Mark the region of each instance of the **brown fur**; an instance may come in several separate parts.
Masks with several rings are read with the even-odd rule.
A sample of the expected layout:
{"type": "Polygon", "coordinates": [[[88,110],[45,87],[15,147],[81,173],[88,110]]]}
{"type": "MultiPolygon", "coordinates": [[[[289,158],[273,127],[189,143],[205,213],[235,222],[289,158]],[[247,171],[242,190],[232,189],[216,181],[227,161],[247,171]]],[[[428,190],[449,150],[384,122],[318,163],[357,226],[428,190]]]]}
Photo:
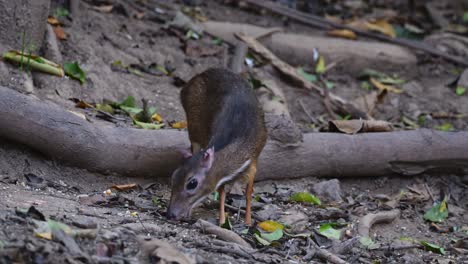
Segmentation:
{"type": "MultiPolygon", "coordinates": [[[[194,203],[215,189],[217,184],[225,177],[232,174],[242,166],[247,160],[251,160],[251,164],[231,181],[243,179],[249,186],[246,190],[247,199],[249,207],[247,211],[250,212],[250,204],[253,187],[258,157],[266,142],[267,135],[262,111],[255,96],[253,89],[238,75],[223,69],[210,69],[191,79],[181,92],[181,100],[187,117],[189,136],[194,156],[193,160],[207,149],[213,147],[215,152],[213,164],[207,173],[199,192],[204,195],[193,194],[188,196],[184,188],[192,175],[190,167],[182,173],[174,173],[171,202],[168,212],[179,210],[179,213],[192,207],[194,203]]],[[[220,220],[224,221],[224,206],[220,205],[220,220]]],[[[246,219],[250,225],[250,214],[246,219]]]]}

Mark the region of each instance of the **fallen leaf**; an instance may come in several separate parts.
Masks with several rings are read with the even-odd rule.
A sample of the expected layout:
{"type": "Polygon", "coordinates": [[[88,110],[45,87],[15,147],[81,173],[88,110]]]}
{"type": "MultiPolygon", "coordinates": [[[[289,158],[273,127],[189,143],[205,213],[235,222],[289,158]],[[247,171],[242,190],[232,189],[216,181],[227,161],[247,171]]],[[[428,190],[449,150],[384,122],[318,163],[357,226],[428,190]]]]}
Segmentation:
{"type": "Polygon", "coordinates": [[[221,226],[221,227],[229,230],[232,230],[232,225],[227,214],[226,215],[225,221],[221,226]]]}
{"type": "Polygon", "coordinates": [[[300,68],[297,68],[297,73],[307,80],[313,83],[317,81],[317,76],[313,74],[311,74],[305,71],[304,70],[302,67],[298,67],[300,68]]]}
{"type": "Polygon", "coordinates": [[[86,116],[82,113],[77,112],[69,110],[66,110],[69,112],[82,119],[86,120],[86,116]]]}
{"type": "Polygon", "coordinates": [[[261,237],[259,234],[255,233],[254,232],[254,237],[257,241],[258,242],[263,245],[266,246],[270,245],[271,243],[267,240],[261,237]]]}
{"type": "Polygon", "coordinates": [[[85,83],[86,77],[85,73],[81,68],[77,62],[72,62],[74,63],[65,63],[63,67],[66,75],[72,78],[73,79],[79,80],[81,85],[85,83]]]}
{"type": "Polygon", "coordinates": [[[132,184],[115,185],[114,185],[110,187],[119,191],[124,191],[136,188],[138,185],[134,183],[130,183],[132,184]]]}
{"type": "Polygon", "coordinates": [[[153,121],[159,122],[159,123],[163,121],[163,119],[158,113],[154,113],[151,118],[152,118],[153,121]]]}
{"type": "Polygon", "coordinates": [[[99,12],[104,13],[108,13],[112,12],[112,11],[114,7],[113,5],[102,5],[100,6],[92,6],[91,9],[92,9],[99,12]]]}
{"type": "Polygon", "coordinates": [[[396,37],[396,33],[394,28],[391,24],[390,25],[386,19],[380,19],[370,22],[369,21],[365,22],[365,25],[368,30],[376,31],[391,37],[394,38],[396,37]]]}
{"type": "Polygon", "coordinates": [[[391,85],[386,85],[380,82],[373,78],[370,78],[370,81],[374,86],[375,87],[381,91],[387,90],[385,91],[392,92],[398,94],[403,93],[403,90],[402,90],[391,85]]]}
{"type": "Polygon", "coordinates": [[[434,244],[426,242],[427,241],[420,241],[420,244],[423,245],[426,250],[443,255],[445,254],[445,250],[444,248],[434,244]]]}
{"type": "Polygon", "coordinates": [[[185,48],[185,53],[190,57],[200,57],[213,56],[218,54],[223,51],[223,47],[222,47],[218,45],[211,44],[207,44],[202,42],[192,40],[188,40],[186,43],[185,48]]]}
{"type": "Polygon", "coordinates": [[[96,107],[94,107],[98,110],[106,112],[110,114],[114,114],[114,109],[111,105],[107,104],[96,104],[96,107]]]}
{"type": "Polygon", "coordinates": [[[326,32],[328,33],[326,34],[330,36],[345,38],[346,39],[356,40],[357,39],[357,35],[353,31],[346,29],[337,29],[326,32]]]}
{"type": "Polygon", "coordinates": [[[268,233],[264,232],[261,233],[261,237],[271,243],[272,242],[281,239],[283,237],[283,233],[282,229],[276,229],[275,231],[271,232],[268,233]]]}
{"type": "Polygon", "coordinates": [[[277,230],[278,229],[284,229],[284,226],[281,224],[277,222],[270,220],[266,220],[268,221],[265,221],[258,223],[258,227],[259,227],[263,230],[269,232],[273,232],[277,230]]]}
{"type": "Polygon", "coordinates": [[[457,86],[456,89],[456,91],[455,91],[458,96],[461,96],[465,94],[466,90],[466,88],[461,86],[457,86]]]}
{"type": "Polygon", "coordinates": [[[324,223],[326,224],[321,224],[319,228],[319,233],[328,238],[331,239],[339,240],[341,236],[341,231],[334,228],[333,229],[333,225],[330,223],[324,223]]]}
{"type": "Polygon", "coordinates": [[[65,8],[61,7],[60,7],[56,8],[56,9],[54,13],[54,17],[60,18],[67,17],[69,14],[69,10],[65,8]]]}
{"type": "Polygon", "coordinates": [[[164,123],[160,124],[146,123],[135,120],[134,119],[134,124],[138,127],[144,129],[156,130],[160,129],[165,125],[164,123]]]}
{"type": "Polygon", "coordinates": [[[447,202],[446,201],[446,196],[441,202],[437,203],[429,210],[424,214],[423,218],[428,221],[433,222],[441,222],[447,218],[448,216],[447,202]]]}
{"type": "Polygon", "coordinates": [[[47,19],[47,23],[53,26],[59,26],[61,24],[59,20],[53,16],[49,16],[47,19]]]}
{"type": "Polygon", "coordinates": [[[325,67],[325,61],[323,56],[319,56],[315,69],[315,71],[317,74],[321,74],[324,73],[326,68],[325,67]]]}
{"type": "Polygon", "coordinates": [[[293,194],[290,198],[290,200],[296,202],[300,202],[311,203],[317,205],[321,205],[321,202],[319,198],[307,192],[300,192],[293,194]]]}
{"type": "Polygon", "coordinates": [[[449,131],[453,131],[454,129],[453,125],[449,123],[443,123],[445,124],[435,126],[434,128],[437,130],[448,132],[449,131]]]}
{"type": "Polygon", "coordinates": [[[52,28],[54,29],[53,30],[57,38],[57,39],[62,40],[66,40],[67,38],[67,36],[62,27],[58,26],[56,26],[52,28]]]}
{"type": "Polygon", "coordinates": [[[187,126],[187,122],[185,121],[180,121],[178,122],[174,122],[170,124],[171,127],[177,129],[185,129],[187,126]]]}

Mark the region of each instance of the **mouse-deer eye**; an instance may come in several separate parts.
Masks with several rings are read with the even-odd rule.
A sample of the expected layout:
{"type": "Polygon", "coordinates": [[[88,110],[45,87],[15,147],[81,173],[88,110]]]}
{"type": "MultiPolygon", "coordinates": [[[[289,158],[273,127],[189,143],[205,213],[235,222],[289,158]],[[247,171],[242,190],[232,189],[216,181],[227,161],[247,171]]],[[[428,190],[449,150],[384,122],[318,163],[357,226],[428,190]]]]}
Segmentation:
{"type": "Polygon", "coordinates": [[[188,190],[194,190],[198,185],[198,181],[196,179],[192,179],[187,183],[186,188],[188,190]]]}

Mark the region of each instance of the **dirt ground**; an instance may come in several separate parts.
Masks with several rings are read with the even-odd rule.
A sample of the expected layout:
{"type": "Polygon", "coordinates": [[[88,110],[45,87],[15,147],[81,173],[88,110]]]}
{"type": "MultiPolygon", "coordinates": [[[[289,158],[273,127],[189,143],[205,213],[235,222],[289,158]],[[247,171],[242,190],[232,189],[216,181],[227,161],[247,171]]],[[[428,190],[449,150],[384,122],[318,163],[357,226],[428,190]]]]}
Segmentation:
{"type": "MultiPolygon", "coordinates": [[[[236,210],[230,210],[229,215],[234,228],[255,250],[245,252],[220,241],[213,235],[205,234],[193,224],[198,217],[216,223],[217,203],[211,198],[195,210],[192,221],[182,223],[169,221],[164,216],[171,190],[168,179],[127,178],[117,175],[103,175],[65,166],[26,147],[0,139],[0,263],[138,263],[142,248],[138,236],[148,236],[166,241],[198,263],[323,263],[310,243],[311,238],[321,247],[331,250],[356,236],[359,222],[365,214],[398,209],[401,213],[393,222],[374,225],[369,235],[380,247],[371,250],[355,242],[350,249],[336,254],[350,263],[468,263],[468,175],[456,175],[441,171],[414,177],[353,178],[334,181],[312,177],[300,180],[256,183],[254,210],[257,219],[271,219],[287,225],[289,234],[269,246],[261,246],[254,237],[254,227],[244,234],[245,227],[236,210]],[[45,217],[70,226],[75,230],[93,230],[91,236],[77,235],[70,241],[55,234],[52,240],[39,236],[37,221],[45,217]],[[423,220],[423,214],[448,194],[448,219],[436,225],[423,220]],[[323,201],[321,206],[289,202],[292,193],[306,191],[317,194],[323,201]],[[322,223],[337,223],[343,233],[340,240],[328,239],[316,231],[322,223]],[[445,248],[445,255],[424,249],[417,241],[425,241],[445,248]],[[137,183],[137,188],[104,194],[111,186],[137,183]],[[328,186],[330,191],[320,192],[321,186],[328,186]]],[[[124,65],[161,65],[175,70],[174,75],[185,81],[208,68],[223,65],[223,51],[211,56],[191,57],[186,55],[182,41],[162,24],[146,19],[133,18],[117,7],[110,14],[97,11],[93,8],[103,1],[83,1],[79,20],[72,22],[66,18],[63,23],[68,39],[58,43],[64,62],[77,61],[87,74],[85,85],[66,77],[62,79],[19,71],[16,66],[0,61],[0,84],[29,94],[76,112],[82,112],[97,123],[104,122],[91,111],[76,108],[70,98],[77,98],[92,103],[100,103],[104,100],[120,102],[130,95],[139,100],[145,98],[166,121],[179,121],[185,118],[179,99],[180,89],[173,76],[145,74],[141,76],[110,65],[118,60],[124,65]]],[[[419,127],[434,128],[449,122],[455,130],[467,130],[468,119],[430,119],[432,113],[468,113],[468,95],[458,96],[446,85],[456,79],[459,67],[437,59],[423,59],[413,73],[393,72],[406,81],[402,94],[388,93],[374,112],[374,118],[390,121],[399,129],[411,129],[415,122],[419,127]]],[[[327,112],[316,95],[293,86],[268,66],[264,66],[259,70],[271,73],[285,93],[293,120],[306,132],[322,130],[323,123],[312,124],[307,114],[327,120],[327,112]]],[[[292,22],[285,24],[281,18],[244,10],[214,1],[205,1],[201,7],[206,17],[213,20],[248,23],[261,26],[280,26],[289,32],[317,34],[321,32],[292,22]]],[[[327,79],[336,83],[333,92],[349,100],[368,94],[369,90],[361,88],[359,79],[341,70],[344,65],[327,72],[327,79]]],[[[233,191],[228,197],[228,203],[235,207],[242,206],[242,196],[233,191]]],[[[170,257],[163,255],[153,263],[187,263],[182,261],[158,262],[170,257]]],[[[129,126],[131,122],[115,122],[115,126],[129,126]]],[[[209,44],[212,39],[208,36],[199,41],[209,44]]],[[[169,6],[179,6],[170,1],[162,1],[169,6]]],[[[144,1],[147,6],[152,6],[154,1],[144,1]]]]}

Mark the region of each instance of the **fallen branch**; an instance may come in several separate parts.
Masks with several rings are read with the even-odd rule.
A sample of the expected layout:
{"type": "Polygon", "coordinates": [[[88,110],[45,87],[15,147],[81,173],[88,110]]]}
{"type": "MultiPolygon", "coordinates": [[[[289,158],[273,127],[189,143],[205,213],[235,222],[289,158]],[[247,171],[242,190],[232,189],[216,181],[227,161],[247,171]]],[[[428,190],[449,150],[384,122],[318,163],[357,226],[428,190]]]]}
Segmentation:
{"type": "Polygon", "coordinates": [[[398,210],[391,210],[393,211],[388,211],[380,212],[375,214],[371,213],[366,215],[360,219],[358,227],[358,234],[363,237],[368,237],[370,232],[370,228],[375,224],[380,223],[388,223],[393,221],[398,217],[400,216],[400,211],[398,210]]]}
{"type": "Polygon", "coordinates": [[[290,18],[304,24],[323,29],[347,29],[353,31],[359,35],[383,41],[399,45],[406,47],[423,51],[432,55],[446,59],[454,63],[467,67],[468,65],[468,60],[447,54],[425,43],[404,39],[396,38],[392,38],[385,35],[361,30],[331,21],[329,21],[321,17],[310,14],[308,14],[288,8],[279,6],[279,5],[265,1],[245,0],[250,4],[261,7],[290,18]]]}
{"type": "Polygon", "coordinates": [[[311,56],[316,48],[324,57],[328,63],[328,68],[334,64],[339,67],[340,72],[349,73],[353,75],[359,75],[364,68],[370,68],[384,72],[393,71],[405,72],[405,76],[412,76],[417,74],[415,70],[417,61],[416,56],[407,49],[393,44],[374,42],[361,40],[359,41],[315,35],[308,35],[278,32],[269,35],[273,29],[248,24],[212,21],[208,21],[203,23],[206,32],[223,40],[234,45],[238,41],[234,34],[239,33],[255,38],[259,41],[278,57],[289,64],[294,66],[301,65],[309,65],[311,62],[311,56]],[[267,34],[269,37],[262,37],[267,34]],[[260,36],[263,38],[260,39],[256,36],[260,36]]]}
{"type": "MultiPolygon", "coordinates": [[[[183,159],[177,150],[190,146],[186,132],[170,129],[156,130],[148,130],[128,128],[118,128],[113,125],[105,126],[91,123],[50,102],[44,102],[5,87],[0,87],[0,137],[25,145],[55,160],[71,165],[102,173],[115,173],[131,176],[168,177],[183,159]]],[[[366,176],[415,175],[434,169],[442,169],[446,172],[468,169],[468,131],[454,132],[445,132],[422,129],[421,130],[378,133],[365,133],[353,135],[334,133],[312,133],[304,134],[302,144],[293,148],[282,147],[274,140],[269,140],[259,159],[257,180],[276,180],[306,177],[347,177],[366,176]]]]}
{"type": "Polygon", "coordinates": [[[231,231],[210,223],[204,220],[200,219],[194,224],[194,225],[200,229],[201,229],[203,233],[207,233],[215,235],[216,237],[220,239],[228,242],[232,242],[249,249],[253,249],[252,248],[249,243],[248,243],[237,234],[235,232],[231,231]]]}
{"type": "Polygon", "coordinates": [[[357,118],[364,118],[368,119],[370,117],[368,115],[355,107],[344,99],[330,92],[329,91],[327,95],[322,88],[312,83],[301,76],[297,73],[295,68],[284,62],[277,57],[259,42],[253,38],[245,35],[240,34],[236,34],[236,36],[247,44],[250,48],[263,57],[271,62],[274,67],[284,74],[291,78],[297,83],[303,87],[307,89],[312,90],[316,92],[323,97],[327,96],[335,111],[344,112],[353,116],[357,118]]]}

